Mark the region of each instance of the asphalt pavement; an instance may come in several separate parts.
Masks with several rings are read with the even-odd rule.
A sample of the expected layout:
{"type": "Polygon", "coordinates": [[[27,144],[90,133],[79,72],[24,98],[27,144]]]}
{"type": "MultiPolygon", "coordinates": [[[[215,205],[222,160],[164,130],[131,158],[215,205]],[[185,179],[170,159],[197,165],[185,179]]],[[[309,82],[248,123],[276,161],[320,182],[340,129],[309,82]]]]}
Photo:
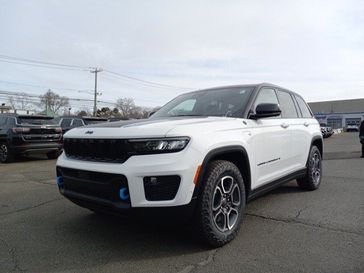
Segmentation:
{"type": "Polygon", "coordinates": [[[201,243],[191,230],[183,226],[176,228],[158,228],[145,224],[132,222],[128,219],[99,215],[75,205],[62,197],[59,193],[55,183],[55,161],[40,158],[23,159],[11,164],[0,164],[0,272],[201,272],[275,272],[279,273],[290,272],[328,272],[333,273],[364,272],[364,159],[360,159],[360,148],[357,133],[344,133],[325,140],[325,148],[324,175],[320,189],[312,192],[301,191],[293,181],[249,203],[241,230],[236,239],[222,248],[212,249],[201,243]]]}

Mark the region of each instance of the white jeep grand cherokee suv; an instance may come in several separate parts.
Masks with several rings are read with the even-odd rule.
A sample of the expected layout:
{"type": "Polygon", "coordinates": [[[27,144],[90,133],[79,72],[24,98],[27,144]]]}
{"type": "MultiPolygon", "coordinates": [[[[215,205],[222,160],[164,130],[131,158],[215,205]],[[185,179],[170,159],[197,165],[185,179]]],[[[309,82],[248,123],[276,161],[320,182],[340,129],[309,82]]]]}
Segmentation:
{"type": "Polygon", "coordinates": [[[57,161],[57,183],[62,194],[78,205],[97,211],[119,213],[134,211],[144,207],[147,211],[157,207],[162,211],[172,207],[193,209],[193,218],[203,239],[213,246],[220,246],[232,240],[236,235],[243,219],[244,209],[247,201],[288,181],[296,178],[300,188],[313,191],[319,187],[322,175],[321,163],[323,150],[323,142],[320,127],[304,100],[297,94],[280,87],[268,84],[221,87],[181,95],[168,103],[148,119],[106,123],[72,129],[64,135],[64,151],[57,161]]]}

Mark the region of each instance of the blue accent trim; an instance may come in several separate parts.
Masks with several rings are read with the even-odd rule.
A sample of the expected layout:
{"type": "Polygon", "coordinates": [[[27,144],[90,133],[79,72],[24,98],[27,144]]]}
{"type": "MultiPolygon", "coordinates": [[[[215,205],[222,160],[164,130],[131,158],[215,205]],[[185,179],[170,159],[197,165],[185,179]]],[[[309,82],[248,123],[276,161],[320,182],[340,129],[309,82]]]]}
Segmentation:
{"type": "Polygon", "coordinates": [[[60,188],[63,188],[64,187],[64,183],[63,178],[62,176],[57,176],[56,180],[57,184],[60,188]]]}
{"type": "Polygon", "coordinates": [[[129,195],[128,191],[126,187],[124,187],[120,189],[119,193],[120,199],[123,199],[121,200],[125,201],[129,200],[129,195]]]}

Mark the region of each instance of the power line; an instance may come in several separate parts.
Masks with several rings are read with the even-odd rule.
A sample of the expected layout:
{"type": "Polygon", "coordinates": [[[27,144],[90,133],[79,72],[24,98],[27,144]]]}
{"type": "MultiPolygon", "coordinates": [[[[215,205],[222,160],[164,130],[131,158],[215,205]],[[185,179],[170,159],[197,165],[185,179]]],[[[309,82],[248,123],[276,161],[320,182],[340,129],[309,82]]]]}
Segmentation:
{"type": "MultiPolygon", "coordinates": [[[[38,67],[48,68],[55,69],[76,70],[85,71],[93,71],[97,68],[93,67],[90,67],[74,65],[69,64],[49,62],[23,58],[16,57],[0,54],[0,62],[4,62],[8,63],[38,67]]],[[[145,80],[135,77],[120,73],[105,69],[103,70],[110,74],[112,74],[119,77],[141,83],[147,84],[156,87],[168,88],[177,89],[193,89],[188,87],[182,87],[165,84],[157,82],[145,80]]]]}
{"type": "Polygon", "coordinates": [[[15,85],[19,85],[33,87],[49,89],[64,90],[69,91],[86,92],[90,90],[83,90],[72,88],[55,87],[47,86],[37,85],[25,83],[15,82],[10,81],[6,81],[0,80],[0,83],[3,83],[15,85]]]}
{"type": "Polygon", "coordinates": [[[75,65],[66,64],[60,63],[48,62],[36,60],[23,58],[16,57],[4,55],[0,54],[0,58],[2,58],[19,61],[35,63],[42,64],[57,66],[67,67],[74,68],[90,69],[90,67],[75,65]]]}
{"type": "Polygon", "coordinates": [[[89,69],[85,69],[69,68],[65,67],[49,66],[37,64],[27,63],[17,62],[13,61],[1,60],[0,58],[0,62],[3,62],[13,64],[25,65],[35,67],[47,68],[54,69],[66,70],[77,71],[89,71],[89,69]]]}
{"type": "Polygon", "coordinates": [[[177,89],[190,89],[192,88],[186,87],[181,87],[164,84],[156,82],[144,80],[134,77],[119,73],[105,69],[104,70],[105,72],[118,76],[124,78],[140,82],[145,83],[152,85],[155,85],[161,87],[177,89]]]}
{"type": "MultiPolygon", "coordinates": [[[[10,97],[13,96],[18,96],[34,98],[39,98],[41,95],[30,94],[25,92],[14,92],[10,91],[0,90],[0,94],[2,95],[6,95],[10,97]]],[[[77,98],[67,97],[69,100],[73,101],[90,102],[94,102],[94,100],[90,99],[77,98]]],[[[113,102],[100,100],[97,100],[97,102],[111,105],[115,105],[117,103],[113,102]]]]}

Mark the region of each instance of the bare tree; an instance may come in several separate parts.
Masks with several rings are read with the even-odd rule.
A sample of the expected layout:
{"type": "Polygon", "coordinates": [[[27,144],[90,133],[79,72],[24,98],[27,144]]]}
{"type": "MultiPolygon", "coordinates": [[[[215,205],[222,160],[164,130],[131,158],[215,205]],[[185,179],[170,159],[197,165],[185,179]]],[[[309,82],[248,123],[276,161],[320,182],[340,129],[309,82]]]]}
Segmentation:
{"type": "Polygon", "coordinates": [[[33,104],[30,99],[28,95],[24,93],[21,93],[21,94],[14,96],[10,96],[8,100],[9,102],[9,103],[14,110],[29,110],[32,108],[33,104]]]}
{"type": "Polygon", "coordinates": [[[116,106],[120,111],[122,118],[130,118],[136,106],[135,107],[134,99],[132,98],[121,98],[117,100],[116,106]]]}
{"type": "Polygon", "coordinates": [[[49,89],[45,94],[40,96],[40,104],[46,108],[54,112],[55,113],[57,113],[61,108],[69,106],[69,98],[64,96],[61,96],[55,93],[49,89]]]}

